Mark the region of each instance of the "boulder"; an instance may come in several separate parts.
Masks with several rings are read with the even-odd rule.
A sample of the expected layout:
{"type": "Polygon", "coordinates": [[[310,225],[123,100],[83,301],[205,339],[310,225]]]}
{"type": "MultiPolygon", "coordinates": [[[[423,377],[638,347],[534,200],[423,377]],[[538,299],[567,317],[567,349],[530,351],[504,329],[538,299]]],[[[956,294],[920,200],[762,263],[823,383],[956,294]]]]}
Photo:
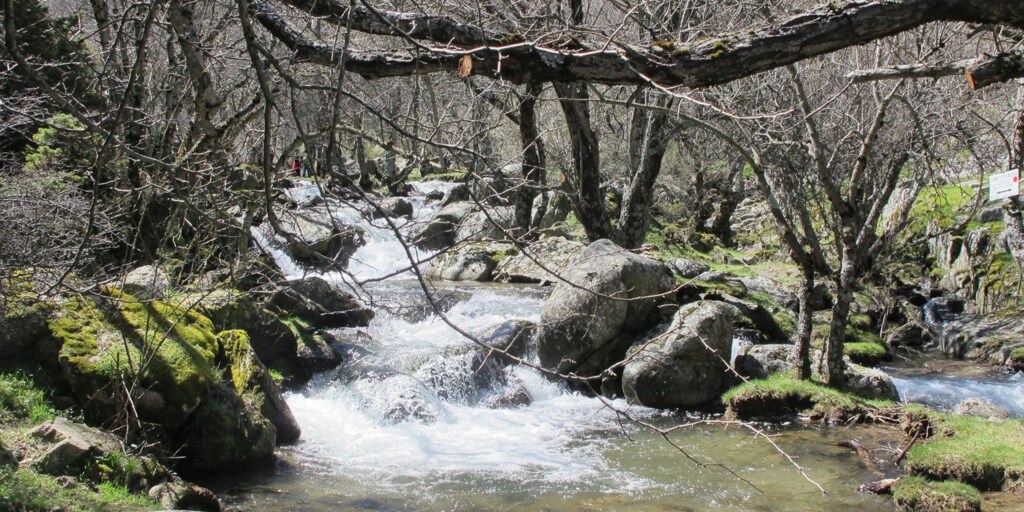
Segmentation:
{"type": "Polygon", "coordinates": [[[471,181],[469,185],[472,196],[481,202],[496,206],[510,205],[516,189],[513,181],[522,175],[522,166],[518,163],[511,163],[499,169],[482,171],[477,179],[471,181]]]}
{"type": "Polygon", "coordinates": [[[272,461],[277,432],[274,426],[253,403],[248,403],[236,394],[228,385],[217,382],[178,433],[182,444],[182,464],[186,470],[197,472],[211,472],[219,470],[265,464],[272,461]]]}
{"type": "Polygon", "coordinates": [[[172,286],[169,277],[165,271],[159,267],[152,265],[146,265],[135,269],[130,272],[123,278],[123,282],[120,287],[124,292],[142,300],[146,300],[163,299],[172,286]]]}
{"type": "Polygon", "coordinates": [[[72,422],[62,417],[58,417],[41,425],[30,432],[31,436],[49,444],[43,453],[32,462],[33,467],[41,472],[53,475],[72,475],[81,472],[86,462],[106,453],[120,450],[120,442],[116,437],[83,424],[72,422]]]}
{"type": "Polygon", "coordinates": [[[897,389],[890,376],[879,370],[865,367],[847,362],[845,372],[846,382],[843,389],[868,399],[879,399],[893,401],[899,401],[900,397],[897,389]]]}
{"type": "Polygon", "coordinates": [[[548,284],[558,282],[557,276],[579,257],[585,246],[577,242],[560,237],[546,237],[529,245],[525,251],[504,259],[497,265],[495,281],[522,283],[537,283],[548,284]]]}
{"type": "Polygon", "coordinates": [[[161,507],[170,510],[195,510],[209,512],[219,512],[222,508],[220,501],[214,493],[208,489],[182,481],[175,481],[159,484],[149,489],[148,494],[149,499],[159,503],[161,507]]]}
{"type": "Polygon", "coordinates": [[[400,217],[411,218],[413,214],[413,205],[408,199],[401,197],[387,197],[376,201],[377,205],[379,209],[372,206],[367,206],[364,210],[364,215],[372,219],[382,218],[383,216],[392,217],[400,217]]]}
{"type": "Polygon", "coordinates": [[[929,331],[923,326],[915,322],[909,322],[891,331],[886,339],[886,343],[891,350],[903,347],[920,348],[931,338],[929,331]]]}
{"type": "Polygon", "coordinates": [[[719,396],[732,344],[732,322],[739,312],[729,305],[713,301],[703,301],[681,307],[671,323],[666,329],[657,329],[647,337],[636,342],[627,353],[627,362],[623,370],[622,383],[623,392],[628,402],[653,407],[668,408],[694,406],[712,401],[719,396]]]}
{"type": "Polygon", "coordinates": [[[416,370],[415,377],[434,392],[439,397],[449,402],[474,405],[507,386],[507,380],[499,358],[490,356],[489,352],[475,345],[463,345],[446,349],[443,353],[429,359],[416,370]]]}
{"type": "MultiPolygon", "coordinates": [[[[963,316],[944,324],[939,337],[939,348],[946,356],[983,361],[996,365],[1005,365],[1014,349],[1024,346],[1024,315],[1013,308],[981,316],[963,316]]],[[[926,315],[930,314],[927,307],[926,315]]]]}
{"type": "Polygon", "coordinates": [[[40,299],[33,287],[34,283],[30,276],[16,275],[4,279],[0,284],[4,299],[0,308],[0,361],[17,362],[23,359],[35,359],[43,361],[56,359],[54,355],[59,347],[58,343],[47,342],[51,337],[47,321],[54,310],[54,304],[40,299]]]}
{"type": "Polygon", "coordinates": [[[752,346],[736,358],[735,366],[738,373],[746,377],[754,379],[764,379],[775,373],[780,373],[788,371],[794,367],[790,358],[793,350],[793,344],[766,344],[752,346]]]}
{"type": "MultiPolygon", "coordinates": [[[[538,227],[542,230],[548,230],[564,222],[572,211],[571,201],[566,193],[559,191],[548,192],[547,203],[538,227]]],[[[544,200],[544,195],[538,194],[533,201],[531,212],[531,219],[535,219],[544,200]]]]}
{"type": "Polygon", "coordinates": [[[693,279],[710,270],[710,266],[684,258],[675,258],[667,262],[668,268],[681,278],[686,279],[693,279]]]}
{"type": "Polygon", "coordinates": [[[524,320],[508,320],[488,329],[478,336],[479,340],[485,345],[504,351],[513,357],[525,358],[535,350],[537,326],[532,322],[524,320]]]}
{"type": "Polygon", "coordinates": [[[426,221],[414,225],[410,228],[409,239],[413,245],[425,250],[440,250],[453,244],[456,239],[456,230],[463,220],[475,210],[476,206],[473,202],[455,202],[446,205],[440,210],[435,213],[426,221]]]}
{"type": "Polygon", "coordinates": [[[432,423],[448,418],[449,414],[443,403],[432,390],[414,376],[384,368],[363,367],[358,365],[345,371],[352,376],[348,389],[358,401],[360,408],[380,423],[391,424],[407,422],[432,423]]]}
{"type": "Polygon", "coordinates": [[[498,206],[475,211],[466,216],[458,226],[455,235],[455,241],[507,240],[505,232],[514,225],[514,211],[512,207],[503,207],[498,206]]]}
{"type": "Polygon", "coordinates": [[[193,307],[211,320],[216,331],[239,329],[249,333],[249,343],[260,360],[269,362],[282,357],[288,359],[293,358],[297,348],[297,341],[291,329],[275,314],[262,307],[251,294],[237,290],[225,288],[215,290],[182,294],[176,298],[175,303],[183,307],[193,307]]]}
{"type": "Polygon", "coordinates": [[[666,300],[657,297],[672,290],[674,282],[668,269],[661,263],[629,252],[606,240],[598,240],[589,245],[562,274],[568,282],[558,282],[543,306],[537,344],[539,360],[544,367],[560,372],[574,372],[586,374],[601,372],[623,357],[634,336],[641,335],[659,322],[658,304],[666,300]]]}
{"type": "Polygon", "coordinates": [[[452,281],[473,281],[484,282],[491,281],[493,272],[501,259],[505,259],[508,252],[514,251],[514,246],[510,243],[488,242],[463,243],[451,248],[430,261],[424,270],[425,276],[429,279],[452,281]]]}
{"type": "Polygon", "coordinates": [[[460,202],[471,202],[472,198],[469,186],[463,182],[451,188],[448,192],[443,195],[442,206],[446,206],[460,202]]]}
{"type": "Polygon", "coordinates": [[[276,445],[294,443],[300,438],[301,430],[281,392],[279,387],[249,344],[249,337],[245,331],[240,330],[222,331],[218,336],[224,360],[222,365],[227,371],[226,378],[231,382],[236,394],[242,398],[248,409],[257,410],[272,423],[276,430],[276,445]]]}
{"type": "Polygon", "coordinates": [[[299,322],[290,322],[299,340],[298,349],[296,355],[296,364],[303,377],[307,378],[313,374],[335,368],[345,361],[330,345],[341,342],[335,336],[328,331],[317,331],[299,322]]]}
{"type": "Polygon", "coordinates": [[[282,315],[295,316],[306,320],[315,327],[320,328],[360,326],[367,326],[374,316],[373,311],[365,308],[351,295],[318,276],[307,276],[290,280],[281,285],[268,301],[268,306],[278,309],[282,315]]]}
{"type": "Polygon", "coordinates": [[[50,330],[63,344],[59,354],[61,367],[78,401],[89,417],[102,422],[121,413],[125,404],[120,390],[123,376],[141,370],[134,390],[141,401],[135,406],[141,420],[172,428],[182,425],[219,377],[213,363],[219,348],[211,321],[196,311],[158,301],[143,302],[115,288],[101,287],[99,295],[92,297],[77,296],[67,301],[49,322],[50,330]]]}
{"type": "MultiPolygon", "coordinates": [[[[283,230],[291,235],[293,239],[288,241],[288,250],[294,259],[307,263],[320,263],[322,258],[327,258],[343,266],[347,264],[348,260],[365,242],[364,232],[361,228],[336,222],[331,216],[329,210],[325,205],[293,211],[283,210],[278,212],[279,221],[283,230]]],[[[273,231],[268,221],[264,227],[265,233],[270,239],[273,235],[273,231]]]]}
{"type": "Polygon", "coordinates": [[[1010,415],[1008,411],[989,401],[978,398],[967,398],[959,403],[953,412],[954,415],[961,416],[977,416],[996,420],[1007,419],[1010,415]]]}

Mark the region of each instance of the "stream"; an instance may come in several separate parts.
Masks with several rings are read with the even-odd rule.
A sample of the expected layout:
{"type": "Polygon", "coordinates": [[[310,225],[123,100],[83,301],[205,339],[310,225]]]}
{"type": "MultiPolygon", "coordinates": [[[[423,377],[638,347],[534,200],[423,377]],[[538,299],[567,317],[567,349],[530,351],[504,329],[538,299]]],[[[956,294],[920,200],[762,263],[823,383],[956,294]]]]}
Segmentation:
{"type": "MultiPolygon", "coordinates": [[[[890,499],[856,492],[858,485],[892,475],[868,471],[852,450],[836,446],[836,442],[856,438],[869,447],[895,447],[901,436],[893,430],[867,426],[831,427],[760,425],[829,494],[825,496],[768,442],[741,428],[703,425],[675,431],[668,439],[685,454],[655,432],[624,419],[616,410],[664,428],[714,414],[669,413],[581,395],[525,366],[488,366],[485,372],[475,347],[428,309],[414,276],[407,272],[366,287],[377,315],[367,328],[338,330],[342,337],[361,340],[350,348],[349,362],[338,370],[318,375],[302,389],[285,395],[303,433],[299,444],[278,449],[278,462],[271,468],[232,475],[206,482],[228,505],[247,510],[319,511],[324,510],[713,510],[815,511],[827,508],[855,511],[893,510],[890,499]]],[[[521,285],[459,283],[434,283],[436,293],[446,298],[447,317],[465,330],[479,334],[507,321],[537,321],[549,288],[521,285]]],[[[359,278],[387,275],[408,266],[404,248],[381,221],[365,221],[355,209],[336,204],[335,217],[367,229],[367,244],[354,254],[349,270],[359,278]]],[[[908,368],[900,368],[897,386],[911,401],[919,394],[931,401],[937,388],[973,393],[965,383],[918,375],[908,368]]],[[[442,183],[420,183],[412,198],[417,218],[425,218],[438,208],[421,197],[426,191],[450,186],[442,183]]],[[[1016,398],[1000,405],[1021,415],[1020,383],[975,381],[982,385],[1015,388],[1016,398]]],[[[287,274],[300,274],[303,270],[279,250],[272,254],[287,274]]],[[[342,276],[326,274],[325,278],[341,285],[342,276]]],[[[1014,396],[1001,387],[995,394],[1014,396]]]]}

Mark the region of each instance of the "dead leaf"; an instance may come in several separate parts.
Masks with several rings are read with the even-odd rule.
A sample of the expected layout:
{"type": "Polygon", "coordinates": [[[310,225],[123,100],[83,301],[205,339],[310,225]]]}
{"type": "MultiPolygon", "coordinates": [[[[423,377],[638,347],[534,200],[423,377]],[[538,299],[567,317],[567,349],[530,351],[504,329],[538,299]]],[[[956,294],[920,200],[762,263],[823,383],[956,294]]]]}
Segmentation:
{"type": "Polygon", "coordinates": [[[457,73],[460,78],[465,78],[469,76],[472,70],[472,60],[469,55],[465,55],[460,61],[458,67],[457,73]]]}

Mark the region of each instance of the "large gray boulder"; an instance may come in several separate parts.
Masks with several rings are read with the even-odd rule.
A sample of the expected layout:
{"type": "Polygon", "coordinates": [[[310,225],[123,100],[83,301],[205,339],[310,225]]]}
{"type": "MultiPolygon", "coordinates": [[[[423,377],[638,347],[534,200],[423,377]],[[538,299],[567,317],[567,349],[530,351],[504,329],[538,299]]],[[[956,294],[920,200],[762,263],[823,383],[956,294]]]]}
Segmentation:
{"type": "Polygon", "coordinates": [[[624,394],[628,402],[653,407],[687,407],[706,403],[717,398],[720,393],[732,344],[732,321],[740,314],[735,308],[721,302],[702,301],[681,307],[672,322],[666,329],[658,329],[632,346],[627,354],[627,362],[623,371],[622,384],[624,394]]]}
{"type": "Polygon", "coordinates": [[[657,297],[673,290],[674,282],[667,268],[661,263],[629,252],[606,240],[598,240],[589,245],[562,275],[568,282],[558,282],[543,307],[537,344],[539,360],[544,367],[561,372],[593,373],[600,372],[622,358],[635,336],[641,335],[659,322],[658,304],[668,299],[657,297]]]}
{"type": "Polygon", "coordinates": [[[434,258],[423,271],[427,278],[431,279],[453,281],[473,281],[484,282],[491,281],[493,272],[501,258],[513,248],[512,243],[489,242],[473,242],[461,244],[434,258]]]}
{"type": "MultiPolygon", "coordinates": [[[[336,222],[331,216],[329,210],[325,205],[297,210],[278,210],[278,217],[282,230],[291,235],[287,245],[290,254],[297,260],[308,263],[320,263],[324,257],[345,266],[348,260],[365,242],[364,232],[361,228],[336,222]]],[[[273,230],[268,221],[263,229],[268,238],[273,235],[273,230]]]]}
{"type": "Polygon", "coordinates": [[[742,354],[736,357],[735,364],[737,372],[748,378],[763,379],[773,374],[787,371],[794,367],[790,359],[794,346],[790,344],[765,344],[751,346],[742,354]]]}
{"type": "Polygon", "coordinates": [[[299,317],[309,321],[313,326],[318,328],[366,326],[374,316],[373,310],[364,308],[355,297],[317,276],[306,276],[285,282],[271,297],[268,304],[285,314],[299,317]]]}
{"type": "Polygon", "coordinates": [[[508,238],[505,233],[514,225],[514,211],[512,207],[502,207],[498,206],[475,211],[464,218],[456,230],[455,239],[459,241],[504,240],[508,238]]]}
{"type": "Polygon", "coordinates": [[[523,283],[555,283],[559,280],[556,274],[560,274],[576,260],[585,248],[583,244],[560,237],[547,237],[529,245],[525,251],[503,260],[497,265],[495,280],[504,282],[523,283]]]}
{"type": "Polygon", "coordinates": [[[146,300],[163,299],[171,287],[170,279],[165,270],[153,265],[146,265],[135,269],[128,273],[124,278],[121,289],[127,293],[141,300],[146,300]]]}
{"type": "Polygon", "coordinates": [[[456,239],[456,231],[465,218],[475,210],[476,206],[473,202],[461,201],[448,204],[432,215],[430,219],[412,226],[409,233],[409,240],[416,246],[425,250],[440,250],[453,244],[456,239]]]}

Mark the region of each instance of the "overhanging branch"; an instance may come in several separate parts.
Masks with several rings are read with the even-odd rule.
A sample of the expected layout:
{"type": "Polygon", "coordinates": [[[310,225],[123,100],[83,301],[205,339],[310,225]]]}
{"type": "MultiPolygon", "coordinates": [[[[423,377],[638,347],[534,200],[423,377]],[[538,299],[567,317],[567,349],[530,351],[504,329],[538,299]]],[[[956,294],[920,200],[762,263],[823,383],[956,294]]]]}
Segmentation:
{"type": "Polygon", "coordinates": [[[961,75],[966,77],[972,89],[977,90],[998,83],[1024,77],[1024,57],[1019,53],[1002,53],[997,55],[962,60],[946,64],[924,64],[904,65],[855,71],[846,75],[853,83],[910,78],[908,79],[937,78],[961,75]]]}

